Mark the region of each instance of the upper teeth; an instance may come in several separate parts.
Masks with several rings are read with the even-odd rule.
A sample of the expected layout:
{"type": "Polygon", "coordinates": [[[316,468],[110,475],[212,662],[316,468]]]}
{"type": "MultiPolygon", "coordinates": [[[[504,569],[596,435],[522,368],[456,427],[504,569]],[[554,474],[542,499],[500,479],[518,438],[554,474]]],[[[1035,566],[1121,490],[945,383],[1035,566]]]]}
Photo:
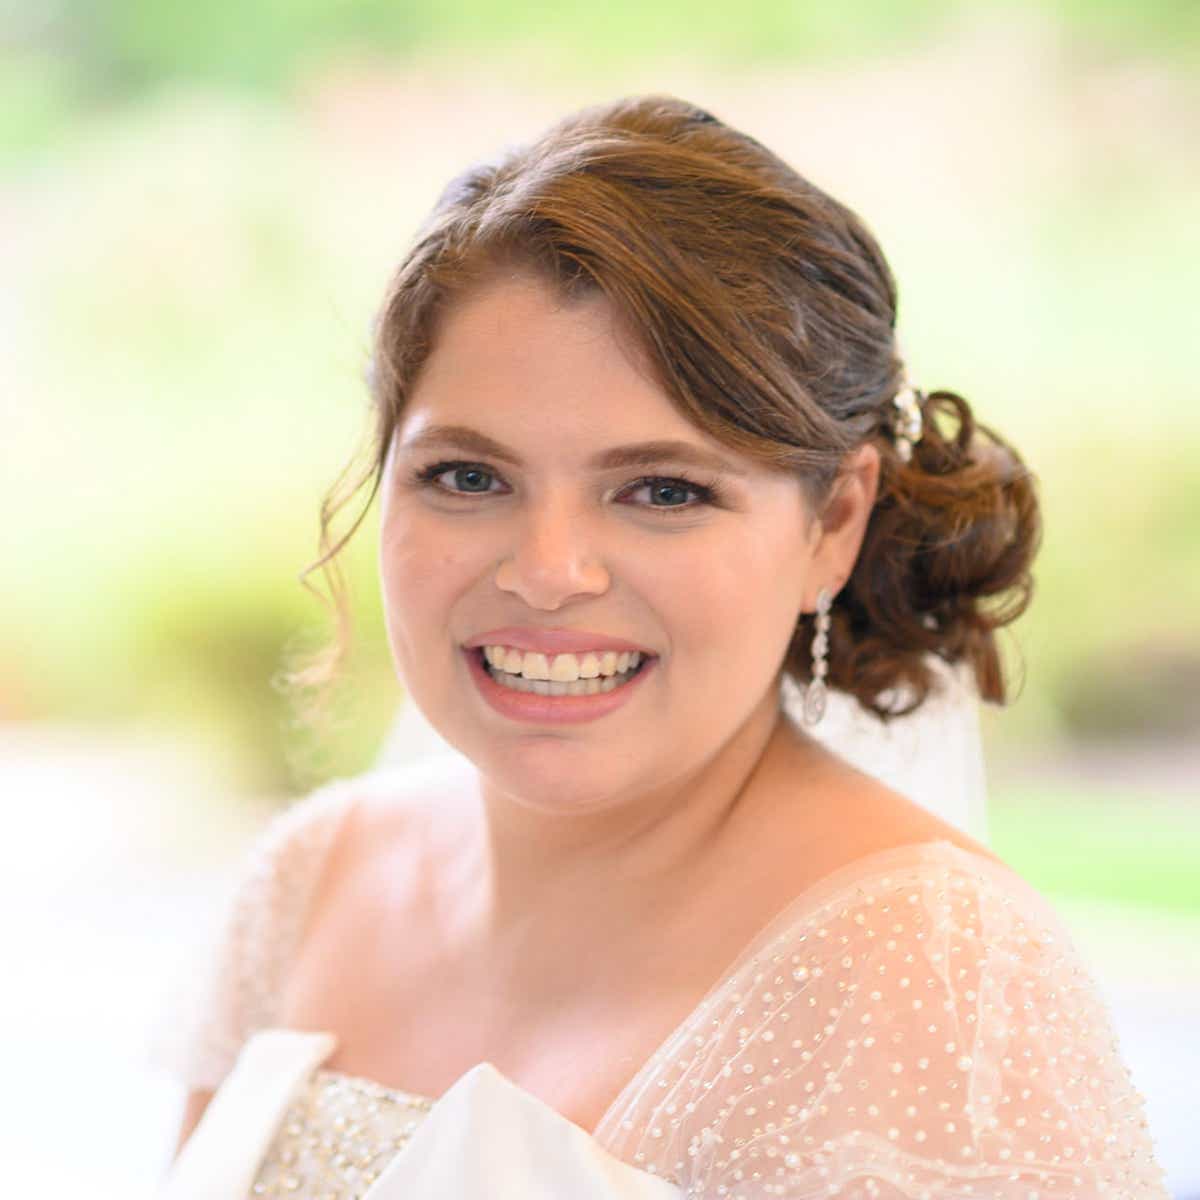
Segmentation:
{"type": "Polygon", "coordinates": [[[637,666],[642,658],[641,652],[622,652],[604,651],[588,652],[580,656],[572,653],[560,653],[550,658],[545,654],[496,645],[484,646],[484,655],[491,666],[512,674],[522,674],[525,678],[564,682],[607,676],[627,671],[637,666]]]}

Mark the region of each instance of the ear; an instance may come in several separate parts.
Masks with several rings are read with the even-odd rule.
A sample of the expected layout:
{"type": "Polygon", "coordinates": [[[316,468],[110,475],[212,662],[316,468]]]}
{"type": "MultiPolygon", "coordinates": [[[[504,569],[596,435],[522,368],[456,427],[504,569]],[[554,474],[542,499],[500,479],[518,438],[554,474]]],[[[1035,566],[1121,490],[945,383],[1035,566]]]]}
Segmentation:
{"type": "Polygon", "coordinates": [[[813,521],[813,547],[809,573],[811,595],[805,594],[802,612],[816,611],[816,600],[819,589],[826,586],[833,595],[838,592],[852,573],[877,496],[880,468],[879,451],[875,445],[866,442],[842,461],[826,502],[813,521]]]}

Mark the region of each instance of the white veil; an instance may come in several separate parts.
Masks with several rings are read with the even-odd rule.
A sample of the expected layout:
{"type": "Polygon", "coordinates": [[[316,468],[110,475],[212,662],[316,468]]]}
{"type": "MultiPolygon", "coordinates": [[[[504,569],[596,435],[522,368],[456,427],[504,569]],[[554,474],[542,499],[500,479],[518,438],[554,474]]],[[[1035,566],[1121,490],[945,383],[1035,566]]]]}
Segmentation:
{"type": "MultiPolygon", "coordinates": [[[[944,682],[943,691],[934,691],[916,711],[886,724],[858,704],[851,695],[831,688],[823,720],[806,730],[862,771],[868,772],[984,845],[989,843],[986,808],[986,781],[979,721],[978,695],[967,663],[953,669],[935,656],[930,656],[931,667],[944,682]]],[[[416,705],[406,699],[392,725],[377,764],[387,767],[443,755],[462,757],[427,722],[416,705]]],[[[785,675],[781,696],[786,710],[799,724],[803,691],[785,675]]]]}
{"type": "MultiPolygon", "coordinates": [[[[826,710],[819,724],[805,729],[862,771],[867,772],[985,845],[990,842],[986,808],[986,780],[979,717],[979,702],[972,671],[965,662],[953,668],[932,654],[928,662],[942,683],[915,712],[884,723],[845,692],[829,689],[826,710]]],[[[785,710],[799,723],[804,691],[785,675],[782,687],[785,710]]]]}

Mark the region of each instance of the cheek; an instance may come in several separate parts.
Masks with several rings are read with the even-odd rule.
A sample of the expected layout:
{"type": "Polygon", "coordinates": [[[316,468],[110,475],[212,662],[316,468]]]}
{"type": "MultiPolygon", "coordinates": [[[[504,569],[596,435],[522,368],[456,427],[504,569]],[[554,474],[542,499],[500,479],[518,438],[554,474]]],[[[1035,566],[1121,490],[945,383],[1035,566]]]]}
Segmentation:
{"type": "Polygon", "coordinates": [[[435,528],[431,524],[409,519],[393,519],[383,525],[380,536],[379,565],[384,587],[393,601],[430,595],[454,587],[471,566],[467,556],[446,534],[444,527],[435,528]]]}
{"type": "Polygon", "coordinates": [[[399,675],[409,689],[426,674],[428,667],[419,665],[446,637],[457,598],[469,587],[471,576],[469,563],[445,539],[417,523],[392,521],[381,529],[379,545],[379,575],[383,607],[383,621],[399,675]]]}
{"type": "Polygon", "coordinates": [[[789,560],[777,538],[744,536],[698,546],[694,552],[660,560],[659,568],[646,582],[665,617],[674,627],[677,640],[698,655],[724,664],[732,646],[748,662],[759,659],[772,660],[778,655],[781,638],[786,644],[794,626],[797,564],[794,553],[789,560]]]}
{"type": "Polygon", "coordinates": [[[708,606],[723,613],[732,608],[754,608],[778,578],[780,562],[773,544],[766,544],[750,536],[726,537],[698,541],[683,554],[657,559],[661,565],[655,577],[690,605],[698,607],[708,606]]]}

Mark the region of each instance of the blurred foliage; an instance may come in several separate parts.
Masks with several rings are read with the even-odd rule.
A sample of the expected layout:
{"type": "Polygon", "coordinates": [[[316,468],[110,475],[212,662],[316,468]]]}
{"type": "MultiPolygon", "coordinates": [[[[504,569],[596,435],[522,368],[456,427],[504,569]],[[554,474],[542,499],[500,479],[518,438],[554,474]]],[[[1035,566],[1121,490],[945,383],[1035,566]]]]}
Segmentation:
{"type": "Polygon", "coordinates": [[[132,674],[144,682],[136,704],[141,713],[152,712],[157,720],[212,730],[214,743],[224,739],[231,780],[240,791],[271,794],[303,791],[338,773],[343,764],[368,762],[384,736],[399,694],[385,643],[377,588],[352,598],[359,627],[356,648],[330,698],[328,716],[323,724],[307,722],[302,706],[307,694],[288,691],[278,673],[297,654],[327,641],[333,623],[312,620],[316,603],[307,591],[280,588],[280,581],[296,573],[273,556],[262,557],[270,537],[240,540],[218,572],[190,570],[163,573],[160,558],[130,589],[143,613],[132,674]]]}
{"type": "Polygon", "coordinates": [[[1125,644],[1107,652],[1098,651],[1082,660],[1060,688],[1065,725],[1078,739],[1110,744],[1116,741],[1137,741],[1147,736],[1177,739],[1183,744],[1195,741],[1200,727],[1200,651],[1195,639],[1164,640],[1125,644]]]}
{"type": "Polygon", "coordinates": [[[1200,859],[1200,816],[1194,804],[1167,801],[1150,793],[1140,795],[1131,787],[1118,796],[1097,799],[1094,791],[1057,785],[1002,789],[991,797],[988,816],[992,849],[1035,887],[1050,895],[1099,899],[1200,917],[1200,879],[1195,868],[1200,859]]]}
{"type": "MultiPolygon", "coordinates": [[[[737,9],[714,2],[667,0],[648,6],[633,0],[612,0],[606,5],[509,3],[501,5],[484,0],[359,0],[351,4],[341,0],[225,0],[202,7],[142,0],[94,0],[21,15],[9,37],[69,61],[80,83],[95,96],[131,95],[179,78],[273,90],[285,86],[312,61],[340,53],[409,55],[447,49],[466,54],[533,47],[548,56],[569,56],[570,70],[606,69],[632,59],[653,60],[676,51],[685,30],[690,55],[731,64],[827,59],[832,55],[862,55],[904,39],[921,36],[982,0],[861,0],[845,5],[799,5],[787,0],[753,0],[737,9]]],[[[1085,8],[1075,18],[1087,24],[1085,8]]]]}
{"type": "Polygon", "coordinates": [[[288,91],[312,65],[340,57],[385,56],[392,60],[432,53],[497,56],[510,53],[551,73],[600,74],[632,61],[653,62],[685,52],[692,61],[736,68],[856,59],[924,39],[979,11],[1029,11],[1055,21],[1078,55],[1142,53],[1192,66],[1200,59],[1200,7],[1191,0],[862,0],[841,4],[799,4],[791,0],[753,0],[734,6],[714,0],[662,0],[650,6],[635,0],[611,0],[605,4],[496,4],[486,0],[222,0],[202,6],[147,0],[59,0],[0,9],[0,40],[13,60],[0,87],[4,143],[31,142],[65,128],[63,115],[133,98],[181,81],[270,92],[288,91]]]}

